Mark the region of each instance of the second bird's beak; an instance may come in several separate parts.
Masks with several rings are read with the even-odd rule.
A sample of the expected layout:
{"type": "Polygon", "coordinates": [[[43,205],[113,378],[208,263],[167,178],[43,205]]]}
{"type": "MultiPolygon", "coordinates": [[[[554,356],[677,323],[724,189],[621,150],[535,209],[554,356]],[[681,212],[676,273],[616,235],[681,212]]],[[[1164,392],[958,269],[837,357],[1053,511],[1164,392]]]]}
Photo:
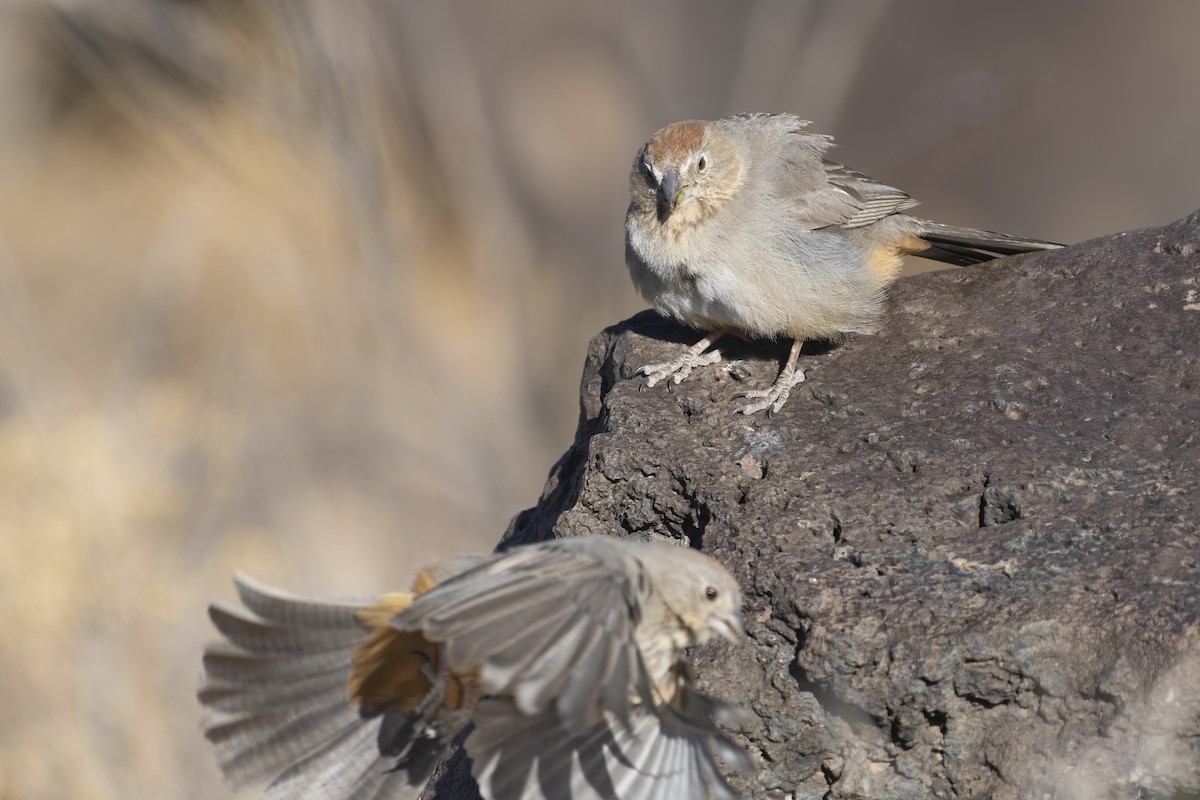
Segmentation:
{"type": "Polygon", "coordinates": [[[658,201],[659,220],[665,220],[690,194],[690,187],[681,183],[678,172],[671,170],[664,173],[660,186],[658,201]]]}
{"type": "Polygon", "coordinates": [[[709,625],[714,632],[734,644],[738,644],[745,635],[744,627],[739,613],[733,611],[731,614],[713,617],[709,625]]]}

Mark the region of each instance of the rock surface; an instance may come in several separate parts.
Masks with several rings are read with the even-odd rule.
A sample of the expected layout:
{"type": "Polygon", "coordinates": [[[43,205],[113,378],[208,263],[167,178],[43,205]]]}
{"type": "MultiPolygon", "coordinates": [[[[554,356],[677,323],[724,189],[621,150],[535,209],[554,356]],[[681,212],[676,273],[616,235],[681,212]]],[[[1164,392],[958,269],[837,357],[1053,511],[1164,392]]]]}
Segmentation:
{"type": "MultiPolygon", "coordinates": [[[[515,517],[506,541],[520,544],[560,535],[670,536],[706,551],[730,567],[745,590],[750,646],[710,646],[695,655],[706,689],[752,708],[758,721],[739,732],[763,770],[738,786],[748,798],[1176,798],[1200,796],[1200,218],[1198,212],[1174,225],[1106,237],[1066,249],[907,278],[894,287],[880,332],[804,352],[808,377],[777,416],[734,417],[735,392],[771,383],[787,345],[725,343],[726,363],[700,369],[678,386],[643,389],[633,370],[674,356],[697,335],[645,311],[593,339],[585,366],[578,439],[553,469],[539,505],[515,517]]],[[[473,797],[460,754],[446,771],[438,797],[473,797]]]]}

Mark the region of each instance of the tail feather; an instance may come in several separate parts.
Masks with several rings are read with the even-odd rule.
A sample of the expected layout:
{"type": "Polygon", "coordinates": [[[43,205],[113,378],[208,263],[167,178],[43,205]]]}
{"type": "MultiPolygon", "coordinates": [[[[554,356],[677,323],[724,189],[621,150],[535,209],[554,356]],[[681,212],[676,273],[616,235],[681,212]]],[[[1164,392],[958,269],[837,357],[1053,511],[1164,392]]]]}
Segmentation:
{"type": "Polygon", "coordinates": [[[264,620],[290,627],[302,627],[308,630],[338,630],[353,629],[357,627],[357,611],[371,601],[370,597],[341,600],[329,600],[313,598],[280,590],[252,578],[244,573],[238,572],[235,576],[235,586],[242,604],[254,614],[264,620]]]}
{"type": "Polygon", "coordinates": [[[361,724],[360,716],[347,700],[344,686],[327,687],[315,696],[305,700],[300,708],[260,708],[239,714],[212,713],[206,721],[205,735],[214,746],[222,770],[235,785],[244,785],[268,777],[320,746],[343,729],[361,724]]]}
{"type": "MultiPolygon", "coordinates": [[[[380,761],[375,744],[376,724],[347,726],[336,732],[317,748],[292,763],[275,779],[259,800],[342,800],[356,784],[365,783],[376,789],[380,779],[390,766],[380,761]]],[[[379,795],[367,794],[373,798],[379,795]]]]}
{"type": "Polygon", "coordinates": [[[235,714],[253,711],[283,710],[299,706],[327,693],[345,699],[346,687],[338,679],[339,675],[320,674],[288,681],[267,683],[241,683],[209,678],[198,693],[198,700],[213,712],[235,714]]]}
{"type": "Polygon", "coordinates": [[[228,641],[209,646],[204,655],[204,681],[197,695],[207,710],[203,732],[214,745],[222,771],[234,787],[271,781],[263,796],[266,800],[364,800],[416,798],[427,778],[392,755],[380,753],[381,717],[361,714],[351,697],[349,682],[355,648],[367,638],[371,626],[360,619],[361,601],[326,602],[283,592],[239,574],[235,584],[244,607],[215,601],[208,609],[214,624],[228,641]]]}
{"type": "Polygon", "coordinates": [[[214,601],[209,607],[209,615],[215,627],[233,644],[253,653],[304,656],[309,654],[344,650],[355,646],[365,636],[365,631],[357,625],[337,629],[321,628],[293,627],[263,619],[247,611],[219,601],[214,601]]]}
{"type": "Polygon", "coordinates": [[[1058,249],[1064,246],[1058,243],[1008,235],[984,230],[954,226],[922,220],[923,231],[919,236],[929,244],[929,248],[913,253],[921,257],[961,266],[965,266],[1021,253],[1058,249]]]}
{"type": "Polygon", "coordinates": [[[349,656],[344,650],[309,654],[302,657],[296,656],[257,654],[223,644],[215,644],[208,647],[203,657],[203,667],[207,683],[226,681],[243,686],[268,685],[303,680],[333,673],[339,675],[348,670],[349,656]]]}

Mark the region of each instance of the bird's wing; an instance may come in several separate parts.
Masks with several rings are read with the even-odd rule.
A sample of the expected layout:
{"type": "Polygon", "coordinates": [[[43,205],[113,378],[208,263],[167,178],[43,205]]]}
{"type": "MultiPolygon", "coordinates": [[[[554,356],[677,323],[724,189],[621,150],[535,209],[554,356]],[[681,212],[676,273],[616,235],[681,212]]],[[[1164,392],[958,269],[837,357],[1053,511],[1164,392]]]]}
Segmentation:
{"type": "Polygon", "coordinates": [[[824,158],[824,153],[833,142],[829,137],[796,129],[788,132],[778,140],[783,144],[779,154],[776,192],[788,205],[793,224],[804,230],[818,230],[824,228],[855,228],[871,224],[890,215],[914,207],[918,202],[901,190],[882,183],[860,172],[824,158]]]}
{"type": "Polygon", "coordinates": [[[645,580],[640,563],[610,542],[572,540],[531,548],[517,548],[442,584],[415,599],[410,607],[391,619],[394,629],[420,630],[428,641],[441,643],[448,670],[460,674],[476,671],[484,694],[511,695],[520,711],[535,715],[551,707],[569,730],[579,731],[591,726],[605,709],[627,719],[632,696],[650,697],[650,684],[633,635],[640,613],[638,590],[645,580]]]}
{"type": "Polygon", "coordinates": [[[890,215],[918,205],[917,201],[901,190],[882,183],[864,174],[836,162],[824,161],[823,165],[828,181],[824,194],[837,197],[842,204],[839,214],[826,217],[827,225],[845,228],[852,228],[868,225],[890,215]]]}
{"type": "Polygon", "coordinates": [[[717,705],[707,698],[693,702],[687,713],[671,705],[655,707],[636,706],[627,725],[609,715],[587,730],[573,736],[550,711],[532,717],[523,713],[507,698],[483,700],[476,712],[476,727],[464,744],[472,760],[474,776],[486,800],[550,798],[602,798],[606,800],[654,800],[673,797],[682,800],[730,799],[738,797],[718,768],[718,757],[736,771],[747,772],[753,764],[747,753],[715,729],[710,711],[717,705]]]}

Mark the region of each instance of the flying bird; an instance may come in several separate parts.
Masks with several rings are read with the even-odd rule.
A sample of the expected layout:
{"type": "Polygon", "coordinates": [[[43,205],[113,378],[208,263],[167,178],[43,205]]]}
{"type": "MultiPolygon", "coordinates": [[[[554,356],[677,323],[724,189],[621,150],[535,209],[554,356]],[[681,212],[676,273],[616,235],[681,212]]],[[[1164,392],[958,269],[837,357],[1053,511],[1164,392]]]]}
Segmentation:
{"type": "Polygon", "coordinates": [[[736,642],[742,634],[740,589],[730,574],[712,558],[678,545],[584,536],[515,548],[503,553],[459,557],[420,571],[410,591],[367,600],[329,601],[293,595],[238,574],[235,583],[242,605],[213,602],[209,617],[228,642],[211,645],[204,654],[204,681],[198,696],[208,711],[204,726],[227,780],[236,787],[269,780],[262,800],[359,800],[416,798],[454,738],[472,721],[475,726],[465,743],[482,796],[491,800],[529,799],[735,798],[717,762],[744,773],[754,768],[749,755],[717,728],[716,721],[738,721],[741,710],[696,690],[684,650],[718,635],[736,642]]]}

